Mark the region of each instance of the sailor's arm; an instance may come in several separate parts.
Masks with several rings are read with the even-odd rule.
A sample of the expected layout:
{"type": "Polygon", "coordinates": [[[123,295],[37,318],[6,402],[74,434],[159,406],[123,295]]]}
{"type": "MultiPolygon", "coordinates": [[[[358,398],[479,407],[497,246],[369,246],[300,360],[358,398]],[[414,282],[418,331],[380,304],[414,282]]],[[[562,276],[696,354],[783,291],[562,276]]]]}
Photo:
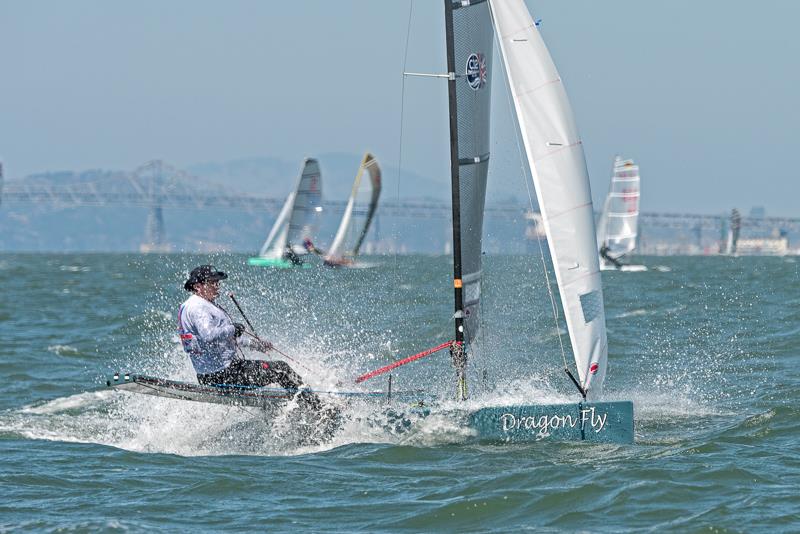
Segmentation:
{"type": "Polygon", "coordinates": [[[246,335],[242,335],[236,338],[237,344],[241,347],[248,348],[256,351],[265,353],[273,349],[273,344],[255,337],[249,331],[246,335]]]}

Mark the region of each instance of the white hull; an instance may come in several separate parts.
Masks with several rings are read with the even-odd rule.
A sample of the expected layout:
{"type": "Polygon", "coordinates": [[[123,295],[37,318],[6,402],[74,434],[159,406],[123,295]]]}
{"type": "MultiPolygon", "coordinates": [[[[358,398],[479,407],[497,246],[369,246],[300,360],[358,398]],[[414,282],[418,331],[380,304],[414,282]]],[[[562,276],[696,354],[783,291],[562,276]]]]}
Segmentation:
{"type": "Polygon", "coordinates": [[[605,265],[601,263],[600,270],[603,271],[610,271],[633,272],[643,272],[648,271],[647,266],[643,265],[623,265],[619,268],[613,265],[605,265]]]}

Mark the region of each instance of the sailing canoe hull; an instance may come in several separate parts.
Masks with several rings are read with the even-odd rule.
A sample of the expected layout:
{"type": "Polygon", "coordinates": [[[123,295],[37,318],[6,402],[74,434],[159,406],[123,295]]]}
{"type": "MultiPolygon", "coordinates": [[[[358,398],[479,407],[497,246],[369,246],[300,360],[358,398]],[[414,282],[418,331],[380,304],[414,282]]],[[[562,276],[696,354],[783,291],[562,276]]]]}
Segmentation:
{"type": "Polygon", "coordinates": [[[469,417],[469,426],[477,431],[479,440],[507,442],[525,442],[546,440],[553,441],[581,441],[601,443],[634,444],[633,404],[629,400],[615,402],[588,402],[572,404],[532,405],[483,408],[471,413],[469,417]]]}
{"type": "Polygon", "coordinates": [[[252,257],[248,259],[248,265],[282,269],[301,268],[311,268],[314,266],[308,263],[296,264],[281,258],[272,258],[252,257]]]}
{"type": "MultiPolygon", "coordinates": [[[[117,373],[107,379],[106,385],[112,389],[153,396],[206,403],[263,408],[283,405],[288,400],[293,398],[297,392],[280,387],[237,385],[204,385],[136,374],[117,373]]],[[[402,401],[406,403],[419,401],[419,393],[398,391],[391,394],[381,391],[324,391],[313,389],[307,389],[325,400],[355,400],[370,401],[383,405],[388,403],[389,398],[402,401]]]]}
{"type": "Polygon", "coordinates": [[[644,265],[624,265],[619,269],[623,272],[645,272],[649,269],[644,265]]]}
{"type": "Polygon", "coordinates": [[[622,266],[618,267],[611,265],[605,265],[601,263],[600,270],[603,271],[609,271],[632,272],[645,272],[649,269],[644,265],[631,265],[623,264],[622,266]]]}
{"type": "Polygon", "coordinates": [[[246,386],[208,386],[140,375],[116,374],[107,380],[107,386],[119,390],[142,394],[182,400],[237,406],[247,406],[265,409],[283,405],[294,396],[294,393],[282,388],[257,388],[246,386]]]}

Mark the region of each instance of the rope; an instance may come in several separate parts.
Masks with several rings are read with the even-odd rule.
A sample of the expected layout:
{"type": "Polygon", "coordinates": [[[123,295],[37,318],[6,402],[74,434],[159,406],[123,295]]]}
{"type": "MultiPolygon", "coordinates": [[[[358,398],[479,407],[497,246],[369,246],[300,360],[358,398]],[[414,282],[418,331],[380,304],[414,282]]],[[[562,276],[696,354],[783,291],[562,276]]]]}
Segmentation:
{"type": "Polygon", "coordinates": [[[388,365],[361,375],[354,382],[359,383],[389,371],[400,366],[407,364],[444,349],[452,346],[456,342],[448,341],[439,345],[416,354],[394,362],[388,365]]]}
{"type": "MultiPolygon", "coordinates": [[[[300,362],[296,359],[283,352],[278,349],[273,345],[271,349],[269,349],[273,351],[296,364],[307,371],[313,373],[314,371],[300,362]]],[[[263,343],[264,341],[257,335],[246,330],[242,333],[244,333],[259,341],[263,343]]]]}
{"type": "MultiPolygon", "coordinates": [[[[234,303],[243,318],[253,332],[249,332],[246,330],[243,332],[262,343],[266,343],[255,333],[255,329],[236,299],[234,294],[231,291],[228,295],[234,303]]],[[[278,349],[272,344],[272,350],[289,360],[295,363],[300,367],[313,374],[314,371],[297,360],[286,354],[278,349]]],[[[235,344],[242,354],[243,359],[246,359],[244,353],[237,343],[235,344]]],[[[221,306],[217,305],[221,309],[227,314],[229,318],[233,322],[228,313],[221,306]]]]}
{"type": "MultiPolygon", "coordinates": [[[[559,317],[558,308],[552,288],[546,261],[543,251],[541,240],[537,239],[539,251],[549,297],[561,354],[565,369],[569,368],[567,362],[563,339],[559,327],[559,317]]],[[[529,203],[529,208],[533,213],[533,200],[529,184],[525,174],[525,168],[523,152],[520,140],[520,133],[518,128],[514,128],[514,137],[516,142],[520,166],[520,174],[523,178],[529,203]]],[[[500,61],[502,70],[506,75],[507,85],[506,98],[510,116],[516,115],[511,99],[511,88],[508,84],[508,75],[504,62],[500,61]]],[[[494,18],[492,11],[490,9],[490,17],[494,18]]]]}

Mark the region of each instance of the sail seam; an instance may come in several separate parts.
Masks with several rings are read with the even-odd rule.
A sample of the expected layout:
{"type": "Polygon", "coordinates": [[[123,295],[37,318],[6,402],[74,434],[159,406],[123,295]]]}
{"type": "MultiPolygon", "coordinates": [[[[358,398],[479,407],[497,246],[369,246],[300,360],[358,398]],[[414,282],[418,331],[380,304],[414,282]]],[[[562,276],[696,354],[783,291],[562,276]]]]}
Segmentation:
{"type": "MultiPolygon", "coordinates": [[[[548,81],[536,87],[521,93],[514,93],[518,98],[536,92],[545,87],[553,84],[562,82],[560,78],[553,79],[555,80],[548,81]]],[[[513,93],[513,88],[512,91],[513,93]]]]}
{"type": "Polygon", "coordinates": [[[549,216],[546,216],[544,210],[542,210],[542,214],[544,219],[551,220],[558,218],[566,214],[579,209],[592,205],[591,201],[584,203],[565,210],[549,216]]]}
{"type": "Polygon", "coordinates": [[[558,146],[558,148],[554,150],[549,151],[545,153],[540,157],[535,157],[534,163],[544,160],[564,150],[576,147],[583,144],[580,139],[572,143],[568,143],[563,145],[558,145],[550,144],[547,146],[558,146]]]}
{"type": "Polygon", "coordinates": [[[590,277],[601,274],[600,270],[593,270],[585,273],[574,278],[569,281],[562,282],[564,287],[568,287],[576,282],[584,279],[590,277]]]}

